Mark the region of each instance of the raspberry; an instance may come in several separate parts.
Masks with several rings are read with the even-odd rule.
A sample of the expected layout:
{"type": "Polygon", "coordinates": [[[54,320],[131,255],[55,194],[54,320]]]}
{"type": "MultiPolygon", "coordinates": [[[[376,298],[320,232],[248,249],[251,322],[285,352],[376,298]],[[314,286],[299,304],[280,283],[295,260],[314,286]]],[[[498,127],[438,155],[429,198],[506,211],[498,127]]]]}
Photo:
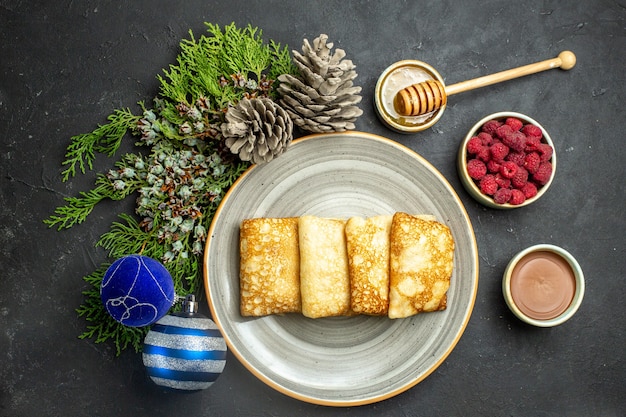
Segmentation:
{"type": "Polygon", "coordinates": [[[511,186],[511,180],[507,178],[506,178],[499,173],[495,174],[496,182],[500,188],[510,188],[511,186]]]}
{"type": "Polygon", "coordinates": [[[505,160],[510,161],[515,163],[519,166],[523,166],[524,164],[525,159],[525,155],[524,153],[516,152],[510,152],[505,159],[505,160]]]}
{"type": "Polygon", "coordinates": [[[544,185],[550,180],[552,173],[552,166],[550,162],[542,162],[539,166],[537,170],[532,177],[534,181],[540,185],[544,185]]]}
{"type": "Polygon", "coordinates": [[[513,162],[509,161],[505,161],[501,166],[500,173],[503,177],[508,178],[513,178],[518,170],[518,165],[513,162]]]}
{"type": "Polygon", "coordinates": [[[471,178],[478,180],[482,178],[487,173],[487,168],[484,162],[480,160],[476,159],[472,159],[467,162],[467,171],[471,178]]]}
{"type": "Polygon", "coordinates": [[[519,131],[522,127],[523,125],[522,121],[517,118],[514,117],[510,117],[505,120],[505,124],[509,125],[513,130],[514,131],[519,131]]]}
{"type": "Polygon", "coordinates": [[[491,156],[493,160],[502,161],[506,156],[509,152],[509,148],[503,143],[501,142],[497,142],[490,146],[490,150],[491,156]]]}
{"type": "Polygon", "coordinates": [[[495,178],[494,174],[487,174],[480,180],[479,185],[480,189],[483,194],[489,195],[493,195],[497,191],[498,187],[495,178]]]}
{"type": "Polygon", "coordinates": [[[526,139],[526,146],[525,150],[526,152],[530,152],[537,151],[538,150],[540,145],[541,145],[541,138],[534,136],[528,136],[527,134],[526,139]]]}
{"type": "Polygon", "coordinates": [[[494,202],[498,204],[504,204],[508,202],[511,198],[512,196],[512,190],[508,188],[500,188],[494,193],[493,198],[494,202]]]}
{"type": "Polygon", "coordinates": [[[523,203],[526,199],[526,198],[523,192],[517,189],[513,189],[512,191],[511,189],[511,197],[509,201],[510,204],[514,205],[518,205],[523,203]]]}
{"type": "Polygon", "coordinates": [[[541,129],[537,126],[530,124],[526,124],[521,130],[526,136],[539,137],[537,138],[541,139],[543,135],[541,129]]]}
{"type": "Polygon", "coordinates": [[[508,134],[502,139],[503,143],[513,150],[519,152],[523,152],[526,147],[526,137],[523,133],[519,132],[513,132],[508,134]]]}
{"type": "Polygon", "coordinates": [[[526,169],[522,167],[518,167],[518,168],[515,174],[511,179],[511,183],[514,188],[521,189],[525,184],[528,180],[529,175],[527,170],[526,169]]]}
{"type": "Polygon", "coordinates": [[[553,148],[542,141],[543,133],[540,127],[532,124],[524,124],[519,118],[509,117],[503,121],[495,120],[490,120],[482,125],[478,133],[468,141],[467,149],[468,154],[472,155],[467,163],[468,174],[473,178],[483,194],[491,196],[496,204],[506,204],[519,205],[538,194],[538,189],[549,181],[553,172],[553,167],[550,161],[554,152],[553,148]]]}
{"type": "Polygon", "coordinates": [[[503,140],[506,136],[512,133],[513,133],[513,129],[508,125],[504,124],[497,128],[495,135],[499,138],[503,140]]]}
{"type": "Polygon", "coordinates": [[[485,146],[482,146],[480,150],[476,155],[477,158],[485,162],[489,161],[491,158],[489,147],[485,146]]]}
{"type": "Polygon", "coordinates": [[[539,155],[540,153],[541,161],[544,162],[549,161],[552,156],[553,152],[553,150],[551,146],[547,144],[543,143],[541,143],[538,147],[539,155]]]}
{"type": "Polygon", "coordinates": [[[501,163],[492,159],[490,159],[487,163],[487,170],[491,173],[499,173],[501,167],[501,163]]]}
{"type": "Polygon", "coordinates": [[[467,149],[467,152],[474,155],[478,153],[482,147],[482,142],[480,138],[476,136],[474,136],[468,141],[466,149],[467,149]]]}
{"type": "Polygon", "coordinates": [[[524,167],[530,174],[534,174],[537,170],[538,169],[541,162],[540,155],[536,152],[532,152],[525,155],[524,167]]]}
{"type": "Polygon", "coordinates": [[[489,120],[491,121],[487,121],[482,127],[481,130],[491,135],[492,135],[496,132],[497,128],[501,126],[501,123],[497,120],[489,120]]]}
{"type": "Polygon", "coordinates": [[[488,133],[484,132],[482,132],[478,134],[478,137],[482,140],[482,144],[486,146],[489,146],[493,144],[494,143],[494,139],[492,135],[488,133]]]}
{"type": "Polygon", "coordinates": [[[538,191],[537,188],[534,183],[530,182],[527,182],[520,190],[523,192],[526,199],[529,199],[537,195],[538,191]]]}

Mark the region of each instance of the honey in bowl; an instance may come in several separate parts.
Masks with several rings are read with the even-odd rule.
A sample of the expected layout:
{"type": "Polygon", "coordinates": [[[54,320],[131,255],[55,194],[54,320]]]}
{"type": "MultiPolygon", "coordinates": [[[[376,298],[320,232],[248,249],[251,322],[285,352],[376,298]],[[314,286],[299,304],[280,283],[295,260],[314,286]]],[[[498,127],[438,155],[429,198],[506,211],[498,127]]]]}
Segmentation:
{"type": "Polygon", "coordinates": [[[415,60],[404,60],[395,63],[386,68],[378,79],[375,90],[375,108],[378,116],[388,127],[400,133],[413,133],[425,130],[430,127],[439,120],[445,108],[445,101],[438,100],[437,107],[431,106],[430,111],[420,115],[404,115],[398,112],[396,97],[398,92],[417,83],[432,83],[436,81],[443,86],[443,80],[436,70],[426,63],[415,60]]]}

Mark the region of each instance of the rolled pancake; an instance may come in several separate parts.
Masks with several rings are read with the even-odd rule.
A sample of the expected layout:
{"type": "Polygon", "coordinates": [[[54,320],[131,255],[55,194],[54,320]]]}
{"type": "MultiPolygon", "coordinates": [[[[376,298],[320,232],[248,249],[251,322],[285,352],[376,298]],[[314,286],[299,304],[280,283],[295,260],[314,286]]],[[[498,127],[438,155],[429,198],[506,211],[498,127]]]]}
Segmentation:
{"type": "Polygon", "coordinates": [[[381,215],[368,218],[353,217],[348,220],[345,229],[347,251],[348,255],[351,298],[351,308],[354,313],[372,315],[387,315],[389,303],[389,266],[390,234],[392,219],[392,215],[381,215]]]}
{"type": "Polygon", "coordinates": [[[345,220],[322,218],[311,216],[301,216],[298,224],[300,256],[300,284],[302,304],[302,315],[311,318],[317,318],[350,314],[350,288],[345,233],[345,220]]]}
{"type": "MultiPolygon", "coordinates": [[[[393,215],[380,215],[368,218],[354,217],[349,219],[345,227],[348,255],[351,291],[351,308],[354,313],[373,315],[387,315],[389,305],[389,281],[390,235],[393,215]]],[[[435,216],[427,215],[420,215],[416,217],[426,220],[435,220],[435,216]]]]}
{"type": "Polygon", "coordinates": [[[402,318],[425,312],[445,310],[447,302],[447,292],[452,274],[454,254],[454,241],[450,229],[445,225],[433,220],[428,220],[401,212],[394,214],[391,227],[390,256],[390,288],[388,317],[393,318],[402,318]]]}
{"type": "Polygon", "coordinates": [[[288,313],[301,311],[301,303],[299,271],[300,266],[298,232],[298,218],[256,218],[243,220],[240,230],[240,310],[242,316],[262,316],[272,314],[288,313]]]}

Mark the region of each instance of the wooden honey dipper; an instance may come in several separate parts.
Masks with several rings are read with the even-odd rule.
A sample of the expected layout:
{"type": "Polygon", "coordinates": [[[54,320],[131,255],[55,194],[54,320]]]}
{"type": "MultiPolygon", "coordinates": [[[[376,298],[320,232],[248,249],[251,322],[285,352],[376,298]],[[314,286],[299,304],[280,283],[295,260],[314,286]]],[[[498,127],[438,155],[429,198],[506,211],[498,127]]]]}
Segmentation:
{"type": "Polygon", "coordinates": [[[557,57],[543,61],[511,69],[481,77],[446,86],[437,80],[430,80],[414,84],[399,91],[394,98],[394,109],[402,116],[417,116],[429,113],[440,108],[446,104],[448,96],[497,83],[559,67],[564,70],[568,70],[574,67],[576,62],[576,56],[570,51],[563,51],[557,57]]]}

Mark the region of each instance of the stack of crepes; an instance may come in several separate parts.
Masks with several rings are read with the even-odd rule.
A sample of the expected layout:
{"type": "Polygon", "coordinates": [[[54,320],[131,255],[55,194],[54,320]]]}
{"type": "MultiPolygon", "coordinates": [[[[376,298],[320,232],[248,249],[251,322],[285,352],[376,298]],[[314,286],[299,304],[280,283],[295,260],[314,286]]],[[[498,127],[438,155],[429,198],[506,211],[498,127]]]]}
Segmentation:
{"type": "Polygon", "coordinates": [[[283,218],[256,218],[243,220],[240,230],[240,309],[242,316],[261,316],[286,313],[300,313],[309,318],[356,315],[360,314],[403,318],[424,312],[444,310],[447,304],[447,292],[452,274],[454,255],[454,241],[450,228],[428,215],[415,215],[399,212],[392,215],[339,219],[310,216],[283,218]]]}

